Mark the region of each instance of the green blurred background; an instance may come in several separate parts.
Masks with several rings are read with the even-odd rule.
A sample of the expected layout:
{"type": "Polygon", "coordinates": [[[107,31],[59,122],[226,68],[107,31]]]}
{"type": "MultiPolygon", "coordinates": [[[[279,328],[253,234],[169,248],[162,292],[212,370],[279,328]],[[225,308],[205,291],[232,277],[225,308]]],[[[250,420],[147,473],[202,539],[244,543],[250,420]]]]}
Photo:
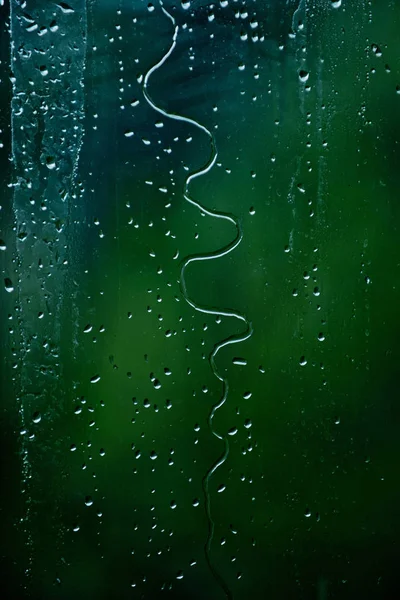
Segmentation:
{"type": "MultiPolygon", "coordinates": [[[[174,27],[158,5],[136,0],[79,0],[56,4],[38,0],[1,6],[1,263],[4,282],[1,303],[2,584],[6,597],[43,599],[180,598],[219,599],[227,595],[207,564],[204,550],[210,526],[206,513],[202,481],[225,448],[208,427],[209,412],[221,400],[222,386],[210,368],[209,357],[215,345],[244,329],[239,320],[196,312],[182,297],[179,283],[183,261],[192,254],[213,252],[229,244],[236,234],[233,225],[201,214],[182,197],[186,177],[206,164],[211,152],[208,137],[197,128],[158,115],[143,98],[143,76],[170,48],[174,27]]],[[[400,7],[394,2],[331,0],[208,2],[163,2],[180,27],[172,57],[150,78],[149,91],[155,103],[166,111],[192,118],[213,131],[219,155],[214,169],[191,184],[190,195],[207,208],[236,215],[244,231],[242,243],[228,256],[188,266],[186,277],[189,296],[201,306],[239,311],[251,321],[255,333],[245,342],[225,347],[217,356],[218,371],[230,382],[227,400],[214,416],[214,429],[229,440],[228,459],[212,474],[209,484],[211,515],[215,526],[209,560],[234,599],[397,599],[400,520],[399,367],[400,248],[398,195],[400,72],[400,7]]]]}

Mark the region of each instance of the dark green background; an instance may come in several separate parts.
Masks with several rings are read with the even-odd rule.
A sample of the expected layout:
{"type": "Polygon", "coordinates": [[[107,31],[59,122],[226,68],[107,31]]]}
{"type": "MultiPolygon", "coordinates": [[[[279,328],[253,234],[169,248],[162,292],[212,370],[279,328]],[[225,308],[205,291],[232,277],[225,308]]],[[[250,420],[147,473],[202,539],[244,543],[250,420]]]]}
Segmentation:
{"type": "MultiPolygon", "coordinates": [[[[183,260],[192,254],[213,252],[229,244],[236,234],[233,225],[204,215],[182,197],[186,177],[206,164],[211,152],[208,137],[192,125],[161,117],[144,101],[142,76],[169,50],[174,27],[155,1],[153,11],[142,0],[78,0],[62,6],[37,0],[22,7],[16,2],[1,7],[1,234],[6,249],[0,253],[3,279],[10,278],[15,290],[1,292],[2,585],[9,597],[43,599],[224,598],[224,592],[207,565],[204,550],[209,530],[202,481],[224,449],[207,424],[211,409],[221,400],[222,387],[208,363],[214,345],[244,329],[239,320],[196,312],[182,297],[179,282],[183,260]]],[[[226,6],[193,0],[189,10],[172,0],[164,3],[180,27],[173,55],[150,79],[149,91],[155,103],[167,111],[194,119],[213,131],[218,149],[217,165],[189,187],[192,197],[209,209],[235,214],[243,226],[243,243],[226,257],[189,266],[186,276],[189,295],[201,306],[239,311],[253,323],[254,333],[246,342],[226,347],[217,356],[218,369],[229,382],[228,398],[214,417],[214,429],[229,440],[228,460],[210,477],[210,506],[215,528],[209,559],[235,599],[397,599],[400,520],[399,439],[399,164],[400,8],[396,2],[345,0],[336,9],[330,0],[231,2],[226,6]],[[245,366],[234,365],[234,357],[247,359],[245,366]]]]}

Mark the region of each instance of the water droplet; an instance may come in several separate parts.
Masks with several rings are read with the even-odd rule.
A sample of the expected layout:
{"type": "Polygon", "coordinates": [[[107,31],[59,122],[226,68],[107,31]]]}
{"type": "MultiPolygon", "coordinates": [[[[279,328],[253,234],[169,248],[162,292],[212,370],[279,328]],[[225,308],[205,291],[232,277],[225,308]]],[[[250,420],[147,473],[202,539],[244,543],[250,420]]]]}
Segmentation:
{"type": "Polygon", "coordinates": [[[5,286],[5,290],[9,293],[13,292],[14,290],[14,288],[12,282],[9,278],[5,278],[4,281],[5,286]]]}
{"type": "Polygon", "coordinates": [[[234,365],[245,366],[247,365],[247,360],[243,358],[238,357],[234,357],[232,360],[232,362],[234,365]]]}
{"type": "Polygon", "coordinates": [[[46,160],[46,165],[49,170],[53,170],[56,166],[56,165],[55,161],[53,157],[47,157],[46,160]]]}
{"type": "Polygon", "coordinates": [[[373,53],[378,57],[380,57],[382,56],[382,52],[378,45],[376,44],[372,44],[371,48],[373,53]]]}
{"type": "Polygon", "coordinates": [[[37,424],[38,423],[41,421],[41,414],[38,412],[36,412],[33,414],[32,421],[37,424]]]}
{"type": "Polygon", "coordinates": [[[309,78],[309,74],[308,72],[304,70],[300,70],[299,73],[299,78],[301,82],[306,83],[309,78]]]}
{"type": "Polygon", "coordinates": [[[57,6],[61,9],[63,13],[68,14],[74,13],[74,9],[70,7],[67,3],[63,2],[60,2],[60,3],[55,6],[57,6]]]}

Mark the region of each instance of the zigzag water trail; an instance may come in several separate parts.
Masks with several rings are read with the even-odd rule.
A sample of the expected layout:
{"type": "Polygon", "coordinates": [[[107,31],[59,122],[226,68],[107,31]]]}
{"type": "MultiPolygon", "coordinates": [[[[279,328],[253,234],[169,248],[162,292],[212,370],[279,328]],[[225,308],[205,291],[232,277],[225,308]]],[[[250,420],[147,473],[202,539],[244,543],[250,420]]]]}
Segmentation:
{"type": "Polygon", "coordinates": [[[232,214],[209,209],[192,198],[189,193],[190,183],[195,179],[204,175],[210,171],[216,162],[218,154],[215,140],[211,131],[194,119],[168,112],[155,104],[148,92],[148,86],[151,75],[156,71],[168,60],[176,46],[179,29],[174,17],[164,7],[162,0],[158,1],[163,12],[170,20],[174,28],[172,43],[168,51],[145,75],[143,85],[143,94],[149,105],[156,111],[167,118],[186,123],[199,129],[206,134],[210,142],[210,157],[204,166],[187,177],[185,182],[183,195],[186,201],[199,209],[203,213],[211,217],[230,222],[234,225],[236,232],[235,238],[228,244],[219,250],[205,254],[197,254],[186,257],[182,263],[180,277],[180,285],[182,294],[188,304],[197,311],[205,314],[235,318],[245,324],[245,331],[239,334],[233,335],[220,342],[216,343],[210,355],[210,364],[214,374],[222,384],[223,391],[219,402],[212,407],[208,419],[209,428],[213,435],[224,443],[224,452],[208,470],[203,479],[203,487],[205,498],[205,505],[209,528],[205,549],[207,563],[215,579],[224,591],[228,598],[232,598],[232,593],[225,581],[211,561],[211,547],[215,527],[211,512],[211,500],[209,490],[210,479],[215,472],[227,459],[229,452],[229,446],[227,437],[219,433],[213,426],[213,420],[216,413],[225,403],[227,399],[229,388],[228,380],[220,373],[216,364],[216,357],[220,350],[228,345],[243,342],[251,336],[253,331],[251,322],[240,312],[229,309],[221,309],[199,305],[188,294],[185,278],[185,272],[189,265],[198,261],[213,260],[223,257],[230,253],[239,245],[243,238],[243,232],[239,219],[232,214]]]}

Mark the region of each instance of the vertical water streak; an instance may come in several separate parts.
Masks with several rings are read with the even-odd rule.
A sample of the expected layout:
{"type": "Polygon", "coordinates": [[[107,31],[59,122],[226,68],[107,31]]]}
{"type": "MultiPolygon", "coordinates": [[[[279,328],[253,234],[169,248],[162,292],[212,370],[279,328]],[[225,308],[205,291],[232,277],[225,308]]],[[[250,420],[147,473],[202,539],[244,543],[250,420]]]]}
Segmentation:
{"type": "Polygon", "coordinates": [[[59,499],[62,493],[62,446],[59,433],[63,431],[63,412],[70,384],[65,375],[65,361],[71,351],[71,282],[70,261],[78,252],[72,249],[76,204],[81,195],[81,187],[78,181],[79,157],[83,142],[84,94],[84,72],[86,56],[86,0],[76,0],[72,9],[66,12],[58,5],[50,5],[44,0],[29,6],[16,0],[10,0],[10,44],[12,83],[11,116],[11,144],[14,229],[16,233],[14,286],[16,366],[13,381],[20,417],[21,476],[25,509],[20,522],[25,534],[26,573],[33,579],[35,561],[41,562],[51,542],[57,551],[62,533],[59,523],[59,499]],[[43,528],[42,503],[47,506],[51,488],[56,491],[43,528]],[[41,427],[35,427],[34,414],[40,414],[41,427]]]}
{"type": "MultiPolygon", "coordinates": [[[[25,392],[25,381],[26,373],[22,366],[26,361],[27,335],[22,323],[24,316],[21,302],[20,285],[15,285],[16,305],[18,312],[19,337],[16,341],[16,345],[19,349],[19,373],[13,379],[15,387],[21,430],[21,491],[25,499],[25,512],[20,521],[20,525],[23,531],[28,555],[25,574],[29,579],[32,571],[32,564],[34,548],[32,535],[29,526],[31,510],[30,485],[30,480],[32,476],[32,470],[28,450],[28,442],[25,434],[27,423],[23,399],[25,392]]],[[[13,171],[12,175],[13,197],[14,231],[18,232],[18,221],[16,192],[17,188],[16,173],[17,156],[15,134],[16,107],[18,101],[16,79],[14,75],[14,65],[16,61],[16,47],[14,31],[16,20],[14,12],[14,1],[10,0],[10,68],[12,88],[11,109],[11,155],[13,171]]],[[[16,261],[15,278],[21,265],[21,259],[17,237],[16,242],[16,261]]]]}

